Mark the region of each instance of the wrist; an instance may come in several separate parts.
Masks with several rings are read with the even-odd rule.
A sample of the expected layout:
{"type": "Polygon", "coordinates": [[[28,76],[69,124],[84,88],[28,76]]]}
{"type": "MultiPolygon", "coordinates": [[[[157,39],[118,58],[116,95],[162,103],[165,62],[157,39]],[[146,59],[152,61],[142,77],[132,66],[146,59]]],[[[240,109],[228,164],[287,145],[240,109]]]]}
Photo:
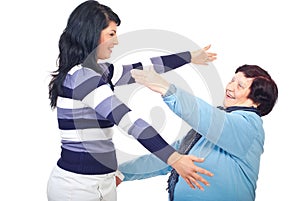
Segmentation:
{"type": "Polygon", "coordinates": [[[192,51],[194,52],[190,51],[190,57],[191,55],[190,63],[194,63],[194,59],[196,54],[196,51],[192,51]]]}
{"type": "Polygon", "coordinates": [[[175,151],[175,152],[170,155],[167,161],[167,164],[173,167],[174,168],[175,163],[180,160],[183,156],[183,155],[175,151]]]}
{"type": "Polygon", "coordinates": [[[171,84],[167,83],[165,83],[163,87],[160,88],[159,92],[162,96],[166,96],[165,95],[168,91],[169,89],[171,84]]]}

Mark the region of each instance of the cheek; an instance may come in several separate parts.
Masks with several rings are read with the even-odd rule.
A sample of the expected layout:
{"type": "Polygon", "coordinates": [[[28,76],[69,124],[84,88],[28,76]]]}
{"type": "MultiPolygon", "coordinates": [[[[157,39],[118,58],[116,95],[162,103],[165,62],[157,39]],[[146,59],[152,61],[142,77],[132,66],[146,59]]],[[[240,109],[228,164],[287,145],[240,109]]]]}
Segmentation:
{"type": "Polygon", "coordinates": [[[103,38],[102,34],[101,34],[98,41],[98,45],[99,45],[103,42],[103,38]]]}
{"type": "Polygon", "coordinates": [[[250,93],[250,89],[248,87],[247,91],[246,89],[243,95],[245,98],[249,98],[248,97],[250,93]]]}
{"type": "Polygon", "coordinates": [[[101,33],[99,40],[99,44],[102,44],[106,42],[108,38],[106,33],[101,33]]]}
{"type": "Polygon", "coordinates": [[[102,43],[98,45],[97,49],[97,53],[98,59],[105,59],[105,50],[104,43],[102,43]]]}
{"type": "Polygon", "coordinates": [[[235,95],[237,95],[237,99],[241,102],[242,102],[248,99],[249,92],[245,91],[244,91],[242,92],[241,92],[237,94],[235,95]]]}
{"type": "Polygon", "coordinates": [[[105,41],[100,42],[99,46],[98,44],[98,49],[103,51],[104,50],[108,47],[108,41],[107,40],[105,41]]]}

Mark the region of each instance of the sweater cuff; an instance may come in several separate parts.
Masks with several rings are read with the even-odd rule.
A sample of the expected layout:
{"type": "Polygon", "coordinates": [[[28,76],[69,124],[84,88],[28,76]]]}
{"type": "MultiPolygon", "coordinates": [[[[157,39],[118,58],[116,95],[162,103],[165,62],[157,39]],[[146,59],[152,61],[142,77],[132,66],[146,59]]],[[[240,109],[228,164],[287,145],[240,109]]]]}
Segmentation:
{"type": "Polygon", "coordinates": [[[169,87],[169,88],[165,94],[161,96],[164,98],[169,96],[177,92],[175,91],[177,90],[175,85],[173,84],[172,83],[169,87]]]}
{"type": "Polygon", "coordinates": [[[184,52],[182,52],[177,54],[177,56],[184,60],[186,63],[190,63],[191,61],[191,53],[188,51],[184,52]]]}

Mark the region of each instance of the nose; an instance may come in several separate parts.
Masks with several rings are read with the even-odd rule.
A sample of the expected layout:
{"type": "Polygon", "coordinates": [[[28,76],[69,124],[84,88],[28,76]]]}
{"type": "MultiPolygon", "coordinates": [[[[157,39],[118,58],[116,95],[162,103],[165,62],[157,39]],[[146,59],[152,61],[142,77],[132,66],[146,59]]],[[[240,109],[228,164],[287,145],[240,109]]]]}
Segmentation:
{"type": "Polygon", "coordinates": [[[114,45],[118,45],[119,44],[118,37],[116,36],[114,37],[113,38],[113,43],[114,45]]]}
{"type": "Polygon", "coordinates": [[[232,81],[228,83],[226,87],[227,90],[232,91],[233,91],[237,84],[235,81],[232,81]]]}

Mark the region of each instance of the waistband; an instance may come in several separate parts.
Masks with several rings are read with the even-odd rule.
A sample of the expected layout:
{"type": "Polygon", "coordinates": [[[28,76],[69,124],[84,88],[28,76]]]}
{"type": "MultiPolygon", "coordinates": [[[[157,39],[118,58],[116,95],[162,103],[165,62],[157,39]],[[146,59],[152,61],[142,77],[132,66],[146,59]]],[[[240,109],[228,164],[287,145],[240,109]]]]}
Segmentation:
{"type": "Polygon", "coordinates": [[[57,165],[61,168],[65,170],[80,174],[92,175],[99,174],[106,174],[114,172],[117,170],[117,161],[115,151],[112,152],[102,153],[77,152],[71,151],[62,147],[61,146],[62,151],[61,152],[61,158],[58,160],[57,165]]]}

